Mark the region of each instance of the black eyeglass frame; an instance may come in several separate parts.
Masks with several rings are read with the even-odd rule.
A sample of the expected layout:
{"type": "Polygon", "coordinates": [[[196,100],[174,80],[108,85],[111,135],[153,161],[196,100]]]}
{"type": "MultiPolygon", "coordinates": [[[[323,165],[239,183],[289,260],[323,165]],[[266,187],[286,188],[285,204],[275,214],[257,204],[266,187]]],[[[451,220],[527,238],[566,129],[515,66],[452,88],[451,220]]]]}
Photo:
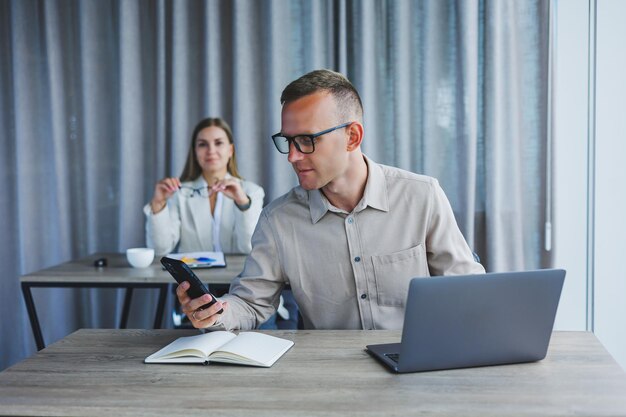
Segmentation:
{"type": "Polygon", "coordinates": [[[187,186],[181,186],[178,191],[183,193],[183,197],[188,198],[193,198],[197,195],[198,197],[202,197],[204,198],[210,196],[211,192],[211,191],[208,186],[198,187],[200,188],[195,188],[187,186]],[[206,193],[206,196],[203,196],[203,193],[206,193]]]}
{"type": "Polygon", "coordinates": [[[275,146],[278,151],[283,154],[288,154],[290,146],[293,143],[298,152],[305,154],[312,154],[315,150],[315,139],[321,136],[339,129],[344,128],[354,123],[355,122],[351,121],[322,131],[314,134],[300,134],[292,136],[286,136],[282,134],[282,132],[277,133],[271,136],[275,146]],[[302,150],[299,143],[294,139],[298,137],[305,137],[309,139],[311,143],[312,149],[309,153],[302,150]],[[287,141],[288,145],[287,151],[282,151],[277,141],[279,138],[287,141]]]}

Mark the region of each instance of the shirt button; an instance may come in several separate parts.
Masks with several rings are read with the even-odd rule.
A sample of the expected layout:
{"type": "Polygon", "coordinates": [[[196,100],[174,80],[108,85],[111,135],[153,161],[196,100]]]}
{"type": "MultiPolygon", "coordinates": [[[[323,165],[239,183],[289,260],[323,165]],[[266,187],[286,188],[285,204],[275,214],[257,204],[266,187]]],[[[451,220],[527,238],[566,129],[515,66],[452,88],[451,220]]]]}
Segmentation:
{"type": "Polygon", "coordinates": [[[348,223],[351,224],[353,223],[353,218],[351,217],[349,218],[348,219],[348,223]]]}
{"type": "Polygon", "coordinates": [[[365,294],[361,294],[361,299],[366,299],[367,298],[367,294],[363,293],[365,294]]]}
{"type": "Polygon", "coordinates": [[[354,258],[355,262],[360,262],[361,260],[362,259],[358,256],[354,258]]]}

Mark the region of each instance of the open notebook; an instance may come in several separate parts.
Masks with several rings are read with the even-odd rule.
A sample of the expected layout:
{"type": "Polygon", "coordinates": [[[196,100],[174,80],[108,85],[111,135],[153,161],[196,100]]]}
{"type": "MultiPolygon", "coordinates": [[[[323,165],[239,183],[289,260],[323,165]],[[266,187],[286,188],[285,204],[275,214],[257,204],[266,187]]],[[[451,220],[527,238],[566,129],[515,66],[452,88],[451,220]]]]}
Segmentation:
{"type": "Polygon", "coordinates": [[[293,346],[294,342],[284,339],[257,332],[241,332],[237,334],[226,331],[216,331],[199,335],[179,338],[158,351],[145,358],[144,363],[200,363],[207,364],[215,362],[264,367],[270,367],[293,346]]]}

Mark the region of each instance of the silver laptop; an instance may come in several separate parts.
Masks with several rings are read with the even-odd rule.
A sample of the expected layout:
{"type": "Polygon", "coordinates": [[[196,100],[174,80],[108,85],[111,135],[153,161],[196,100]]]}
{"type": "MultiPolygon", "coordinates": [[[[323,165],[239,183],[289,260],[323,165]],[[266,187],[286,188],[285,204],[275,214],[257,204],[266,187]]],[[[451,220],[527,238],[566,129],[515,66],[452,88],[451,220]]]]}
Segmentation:
{"type": "Polygon", "coordinates": [[[537,361],[543,359],[546,355],[566,271],[558,269],[543,270],[475,275],[417,278],[411,280],[407,299],[401,343],[370,345],[366,346],[366,351],[396,372],[414,372],[537,361]]]}

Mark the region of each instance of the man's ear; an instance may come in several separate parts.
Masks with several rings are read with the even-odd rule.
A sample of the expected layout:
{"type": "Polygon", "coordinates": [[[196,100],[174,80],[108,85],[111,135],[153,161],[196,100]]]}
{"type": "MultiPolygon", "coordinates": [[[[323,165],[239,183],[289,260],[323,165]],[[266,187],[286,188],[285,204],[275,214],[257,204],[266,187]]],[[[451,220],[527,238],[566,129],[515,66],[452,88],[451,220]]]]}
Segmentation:
{"type": "Polygon", "coordinates": [[[347,143],[347,150],[350,152],[356,150],[360,146],[363,139],[364,130],[362,124],[358,122],[354,122],[346,128],[349,136],[349,139],[347,143]]]}

